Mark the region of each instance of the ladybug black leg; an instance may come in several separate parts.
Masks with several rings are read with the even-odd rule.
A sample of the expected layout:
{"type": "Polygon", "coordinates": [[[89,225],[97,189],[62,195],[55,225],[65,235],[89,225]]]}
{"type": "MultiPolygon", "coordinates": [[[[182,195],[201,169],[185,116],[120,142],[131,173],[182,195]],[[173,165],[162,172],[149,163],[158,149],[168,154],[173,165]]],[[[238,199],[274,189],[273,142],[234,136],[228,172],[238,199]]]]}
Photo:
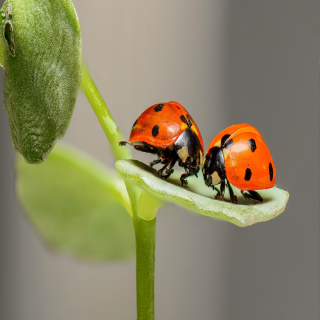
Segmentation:
{"type": "Polygon", "coordinates": [[[263,202],[263,199],[259,193],[255,191],[249,191],[251,198],[260,202],[263,202]]]}
{"type": "Polygon", "coordinates": [[[166,169],[166,175],[163,177],[166,179],[170,177],[170,176],[174,171],[174,170],[172,167],[171,169],[167,171],[166,169]]]}
{"type": "Polygon", "coordinates": [[[224,198],[225,190],[225,181],[223,180],[221,180],[220,191],[221,197],[224,198]]]}
{"type": "Polygon", "coordinates": [[[246,193],[245,194],[243,190],[241,190],[241,193],[245,200],[246,200],[250,199],[250,195],[246,193]]]}
{"type": "Polygon", "coordinates": [[[162,177],[163,175],[162,174],[165,169],[166,169],[167,165],[167,164],[159,170],[158,171],[158,176],[162,177]]]}
{"type": "Polygon", "coordinates": [[[141,144],[142,145],[137,144],[133,144],[129,142],[125,141],[120,141],[118,142],[119,146],[131,145],[130,146],[134,147],[134,149],[139,151],[154,154],[158,153],[157,152],[156,150],[147,145],[141,144]]]}
{"type": "Polygon", "coordinates": [[[215,198],[215,199],[219,200],[223,200],[222,199],[220,192],[218,188],[214,186],[212,186],[213,190],[216,191],[215,198]]]}
{"type": "Polygon", "coordinates": [[[159,159],[154,160],[151,162],[150,163],[150,167],[152,167],[156,164],[160,163],[161,162],[161,158],[157,158],[159,159]]]}
{"type": "Polygon", "coordinates": [[[181,175],[180,179],[182,186],[184,185],[188,185],[188,182],[186,178],[190,176],[191,175],[188,169],[189,168],[185,168],[185,173],[181,175]]]}
{"type": "Polygon", "coordinates": [[[171,159],[171,161],[158,171],[158,175],[166,179],[170,177],[170,176],[174,171],[174,169],[173,168],[177,160],[175,157],[171,159]],[[162,173],[165,171],[165,174],[162,173]]]}
{"type": "Polygon", "coordinates": [[[229,191],[230,195],[230,199],[232,203],[236,203],[237,202],[237,198],[234,194],[232,187],[228,180],[227,179],[227,184],[229,191]]]}
{"type": "Polygon", "coordinates": [[[134,149],[139,151],[147,153],[156,154],[156,150],[153,149],[146,145],[137,145],[129,144],[134,147],[134,149]]]}
{"type": "Polygon", "coordinates": [[[243,193],[245,192],[241,190],[242,196],[243,194],[244,199],[251,199],[256,200],[260,202],[263,202],[263,199],[259,193],[255,191],[249,191],[248,190],[249,194],[247,193],[243,193]]]}
{"type": "Polygon", "coordinates": [[[180,178],[181,184],[182,186],[187,185],[188,185],[188,182],[186,178],[189,176],[186,174],[182,174],[180,178]]]}

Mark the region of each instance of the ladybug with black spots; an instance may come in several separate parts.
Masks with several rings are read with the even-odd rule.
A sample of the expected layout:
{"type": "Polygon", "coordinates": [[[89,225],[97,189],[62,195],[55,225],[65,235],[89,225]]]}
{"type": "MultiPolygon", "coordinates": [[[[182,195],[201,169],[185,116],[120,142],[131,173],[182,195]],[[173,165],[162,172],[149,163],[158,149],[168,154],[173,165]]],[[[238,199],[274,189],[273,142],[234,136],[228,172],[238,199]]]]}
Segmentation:
{"type": "Polygon", "coordinates": [[[199,129],[189,113],[185,110],[183,106],[177,102],[172,101],[167,103],[161,103],[153,105],[144,111],[135,122],[132,127],[129,142],[123,141],[118,142],[120,146],[127,145],[131,145],[137,150],[157,155],[158,158],[150,163],[151,167],[158,163],[165,164],[158,172],[161,177],[168,178],[174,171],[173,167],[177,163],[185,169],[185,173],[181,175],[180,180],[183,185],[187,185],[187,177],[194,175],[196,176],[202,165],[204,152],[203,149],[203,141],[199,129]]]}
{"type": "Polygon", "coordinates": [[[237,124],[229,127],[216,136],[211,142],[207,151],[203,167],[203,174],[206,185],[218,191],[217,197],[224,198],[225,188],[226,182],[229,190],[231,203],[235,203],[237,199],[234,193],[231,185],[239,189],[245,199],[253,199],[262,202],[263,198],[256,190],[268,189],[274,187],[276,178],[276,172],[273,160],[268,148],[259,131],[251,125],[245,124],[237,124]],[[220,192],[214,187],[220,183],[220,192]]]}

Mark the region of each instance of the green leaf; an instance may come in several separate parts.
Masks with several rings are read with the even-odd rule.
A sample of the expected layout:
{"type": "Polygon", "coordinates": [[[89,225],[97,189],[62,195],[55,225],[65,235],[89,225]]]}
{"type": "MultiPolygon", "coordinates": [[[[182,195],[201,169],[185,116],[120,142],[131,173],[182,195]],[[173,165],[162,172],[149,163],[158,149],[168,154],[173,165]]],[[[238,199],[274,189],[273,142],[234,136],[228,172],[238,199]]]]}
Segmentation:
{"type": "Polygon", "coordinates": [[[4,98],[5,106],[9,120],[13,143],[17,152],[21,153],[28,163],[39,163],[45,160],[55,144],[65,134],[73,112],[81,80],[81,73],[82,55],[80,25],[71,0],[52,1],[48,0],[7,0],[1,9],[0,64],[5,67],[4,84],[4,98]]]}
{"type": "MultiPolygon", "coordinates": [[[[164,201],[171,202],[203,215],[225,220],[242,227],[251,225],[255,223],[269,220],[277,216],[284,211],[289,195],[286,191],[279,189],[275,187],[271,189],[258,191],[264,199],[263,203],[259,203],[243,199],[241,193],[234,187],[235,194],[238,198],[238,204],[233,204],[229,202],[216,200],[214,198],[214,191],[206,186],[201,172],[198,173],[199,178],[193,177],[188,178],[189,183],[187,187],[181,187],[180,178],[182,171],[177,169],[172,176],[167,180],[163,180],[157,176],[157,171],[138,161],[134,160],[121,160],[116,162],[116,168],[120,175],[127,181],[132,183],[164,201]]],[[[226,198],[228,198],[228,192],[226,192],[226,198]]]]}
{"type": "Polygon", "coordinates": [[[20,156],[17,160],[16,165],[17,178],[16,183],[17,193],[20,202],[30,220],[49,245],[58,251],[68,253],[81,258],[102,261],[129,258],[134,253],[135,245],[133,224],[131,215],[130,203],[124,182],[116,173],[110,171],[99,163],[75,149],[59,143],[54,149],[45,163],[40,166],[26,164],[20,156]]]}

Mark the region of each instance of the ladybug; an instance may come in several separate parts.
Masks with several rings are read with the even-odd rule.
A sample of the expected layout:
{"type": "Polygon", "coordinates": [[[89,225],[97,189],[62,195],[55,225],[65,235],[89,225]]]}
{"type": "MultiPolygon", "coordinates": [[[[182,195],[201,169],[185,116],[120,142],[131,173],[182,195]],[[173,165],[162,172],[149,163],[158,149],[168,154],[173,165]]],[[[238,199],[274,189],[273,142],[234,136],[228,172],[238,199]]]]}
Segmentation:
{"type": "Polygon", "coordinates": [[[245,199],[253,199],[262,202],[263,198],[256,190],[266,189],[274,187],[276,178],[276,172],[273,160],[268,148],[259,131],[251,125],[245,124],[233,125],[224,130],[212,140],[207,151],[203,167],[203,174],[206,185],[218,191],[217,197],[224,198],[225,188],[226,182],[229,190],[231,203],[235,203],[237,199],[230,184],[239,189],[245,199]],[[214,187],[221,183],[220,191],[214,187]]]}
{"type": "Polygon", "coordinates": [[[192,175],[196,176],[203,162],[203,141],[199,129],[190,115],[180,103],[174,101],[165,103],[154,104],[143,112],[134,123],[132,127],[129,142],[123,141],[118,142],[120,146],[127,145],[131,145],[137,150],[153,154],[157,154],[158,158],[150,163],[151,167],[158,163],[165,164],[158,172],[161,177],[167,178],[174,172],[173,168],[177,161],[179,165],[185,169],[185,173],[181,175],[180,179],[182,186],[187,184],[186,178],[192,175]]]}

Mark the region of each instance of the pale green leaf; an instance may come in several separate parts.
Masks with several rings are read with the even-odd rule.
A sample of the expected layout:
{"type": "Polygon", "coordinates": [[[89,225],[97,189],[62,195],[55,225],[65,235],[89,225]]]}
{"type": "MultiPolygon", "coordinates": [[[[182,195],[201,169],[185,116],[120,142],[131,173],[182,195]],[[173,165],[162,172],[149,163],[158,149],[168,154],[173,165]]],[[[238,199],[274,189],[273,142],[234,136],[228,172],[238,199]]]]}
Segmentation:
{"type": "MultiPolygon", "coordinates": [[[[167,180],[158,177],[156,170],[136,160],[121,160],[116,162],[116,167],[120,175],[127,181],[137,186],[164,201],[171,202],[203,215],[225,220],[242,227],[251,225],[255,223],[269,220],[277,216],[284,211],[289,195],[286,191],[279,189],[275,187],[271,189],[259,191],[264,200],[262,204],[255,201],[244,200],[238,189],[233,188],[238,199],[238,204],[233,204],[229,202],[214,199],[215,192],[206,186],[201,172],[199,172],[199,178],[193,177],[188,178],[189,183],[187,187],[182,187],[179,178],[182,172],[181,170],[175,170],[174,174],[167,180]]],[[[225,197],[228,198],[228,191],[225,197]]]]}
{"type": "Polygon", "coordinates": [[[132,218],[127,211],[131,214],[130,203],[124,182],[116,173],[108,170],[98,162],[73,148],[58,143],[44,164],[40,165],[28,165],[20,156],[16,161],[16,187],[19,200],[27,215],[35,227],[50,246],[58,251],[71,254],[81,258],[102,261],[128,258],[133,254],[135,246],[133,225],[132,218]]]}

